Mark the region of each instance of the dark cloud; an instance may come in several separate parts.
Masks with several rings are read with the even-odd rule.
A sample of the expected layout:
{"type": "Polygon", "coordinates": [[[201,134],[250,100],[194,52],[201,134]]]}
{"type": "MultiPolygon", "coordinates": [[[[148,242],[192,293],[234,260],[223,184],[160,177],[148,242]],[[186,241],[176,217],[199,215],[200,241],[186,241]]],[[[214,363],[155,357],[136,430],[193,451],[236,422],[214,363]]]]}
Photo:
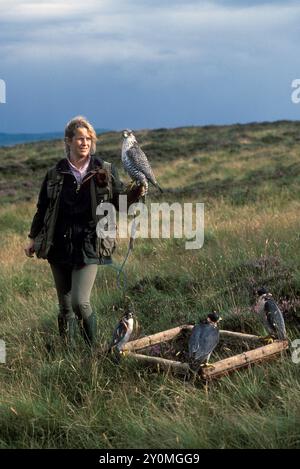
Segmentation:
{"type": "Polygon", "coordinates": [[[300,5],[294,2],[238,1],[190,2],[174,1],[170,9],[170,2],[120,1],[102,1],[101,5],[95,0],[64,2],[61,8],[47,10],[48,6],[26,9],[26,2],[15,0],[9,10],[0,18],[0,54],[1,60],[0,77],[7,82],[7,104],[0,107],[0,131],[32,131],[57,130],[74,114],[83,113],[92,118],[97,127],[115,128],[130,127],[136,128],[208,123],[221,123],[294,117],[299,110],[290,103],[290,83],[299,74],[298,33],[300,5]]]}

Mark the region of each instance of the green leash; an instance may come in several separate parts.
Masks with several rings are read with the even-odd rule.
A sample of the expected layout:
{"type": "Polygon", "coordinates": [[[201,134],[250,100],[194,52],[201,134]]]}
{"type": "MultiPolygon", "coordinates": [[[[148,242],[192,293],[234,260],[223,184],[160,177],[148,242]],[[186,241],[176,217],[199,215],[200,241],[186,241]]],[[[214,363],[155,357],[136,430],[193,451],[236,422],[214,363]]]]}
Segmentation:
{"type": "Polygon", "coordinates": [[[133,249],[136,232],[136,214],[135,212],[131,230],[131,234],[130,238],[126,255],[123,262],[121,266],[118,270],[117,280],[117,284],[118,288],[122,288],[120,286],[120,277],[122,273],[124,276],[124,284],[123,291],[125,291],[127,286],[127,278],[125,273],[124,270],[125,265],[128,259],[130,254],[133,249]]]}

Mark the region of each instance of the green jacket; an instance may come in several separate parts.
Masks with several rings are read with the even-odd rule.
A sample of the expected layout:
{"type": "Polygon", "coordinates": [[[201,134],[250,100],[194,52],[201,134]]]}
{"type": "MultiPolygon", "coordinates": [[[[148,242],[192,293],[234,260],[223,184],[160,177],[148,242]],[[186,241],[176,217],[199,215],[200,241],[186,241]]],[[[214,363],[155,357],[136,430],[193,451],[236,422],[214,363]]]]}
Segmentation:
{"type": "MultiPolygon", "coordinates": [[[[29,236],[34,239],[34,247],[37,258],[47,259],[50,248],[53,246],[56,223],[59,210],[60,199],[65,176],[68,172],[66,170],[66,158],[58,162],[55,166],[48,170],[42,184],[37,205],[37,211],[33,219],[29,236]]],[[[120,180],[117,171],[111,164],[104,161],[92,155],[88,171],[82,182],[89,181],[90,187],[91,211],[96,226],[100,218],[96,213],[96,207],[103,201],[111,202],[118,210],[118,199],[120,194],[124,194],[124,186],[120,180]]],[[[110,262],[111,256],[115,249],[116,245],[116,239],[107,237],[102,239],[97,237],[96,253],[100,263],[110,262]]],[[[138,200],[139,194],[139,188],[134,188],[128,195],[128,205],[138,200]]]]}

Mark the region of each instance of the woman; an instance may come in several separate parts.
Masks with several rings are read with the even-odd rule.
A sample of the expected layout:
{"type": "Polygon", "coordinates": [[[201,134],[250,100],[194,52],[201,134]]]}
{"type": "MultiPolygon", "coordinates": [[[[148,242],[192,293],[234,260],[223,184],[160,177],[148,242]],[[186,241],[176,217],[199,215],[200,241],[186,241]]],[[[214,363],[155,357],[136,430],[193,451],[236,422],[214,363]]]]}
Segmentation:
{"type": "MultiPolygon", "coordinates": [[[[73,341],[76,322],[76,318],[81,321],[84,338],[89,345],[94,345],[96,337],[96,316],[90,305],[90,295],[96,277],[98,264],[111,263],[111,256],[115,248],[115,240],[110,238],[98,239],[96,232],[96,226],[99,218],[96,214],[97,205],[104,201],[109,201],[118,209],[118,198],[123,190],[123,186],[114,167],[94,156],[97,137],[92,125],[82,116],[77,116],[68,123],[65,129],[65,145],[66,157],[58,162],[55,167],[48,170],[41,187],[37,205],[37,211],[33,219],[25,252],[28,257],[33,257],[34,252],[37,257],[47,259],[50,264],[57,292],[59,304],[58,326],[60,334],[67,344],[73,341]]],[[[136,187],[127,194],[129,204],[137,201],[142,192],[143,188],[136,187]]]]}

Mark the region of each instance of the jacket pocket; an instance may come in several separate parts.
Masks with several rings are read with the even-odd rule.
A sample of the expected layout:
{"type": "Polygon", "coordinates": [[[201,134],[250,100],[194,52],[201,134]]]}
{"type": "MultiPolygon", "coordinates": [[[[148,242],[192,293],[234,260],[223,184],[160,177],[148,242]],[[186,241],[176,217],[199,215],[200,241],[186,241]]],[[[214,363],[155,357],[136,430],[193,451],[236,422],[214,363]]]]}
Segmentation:
{"type": "Polygon", "coordinates": [[[97,253],[99,258],[105,257],[109,257],[112,255],[116,248],[116,240],[117,239],[106,236],[108,237],[98,238],[97,236],[97,253]]]}
{"type": "Polygon", "coordinates": [[[46,228],[44,226],[35,238],[34,241],[34,247],[35,253],[38,258],[41,258],[45,259],[47,254],[46,250],[47,244],[46,228]]]}

